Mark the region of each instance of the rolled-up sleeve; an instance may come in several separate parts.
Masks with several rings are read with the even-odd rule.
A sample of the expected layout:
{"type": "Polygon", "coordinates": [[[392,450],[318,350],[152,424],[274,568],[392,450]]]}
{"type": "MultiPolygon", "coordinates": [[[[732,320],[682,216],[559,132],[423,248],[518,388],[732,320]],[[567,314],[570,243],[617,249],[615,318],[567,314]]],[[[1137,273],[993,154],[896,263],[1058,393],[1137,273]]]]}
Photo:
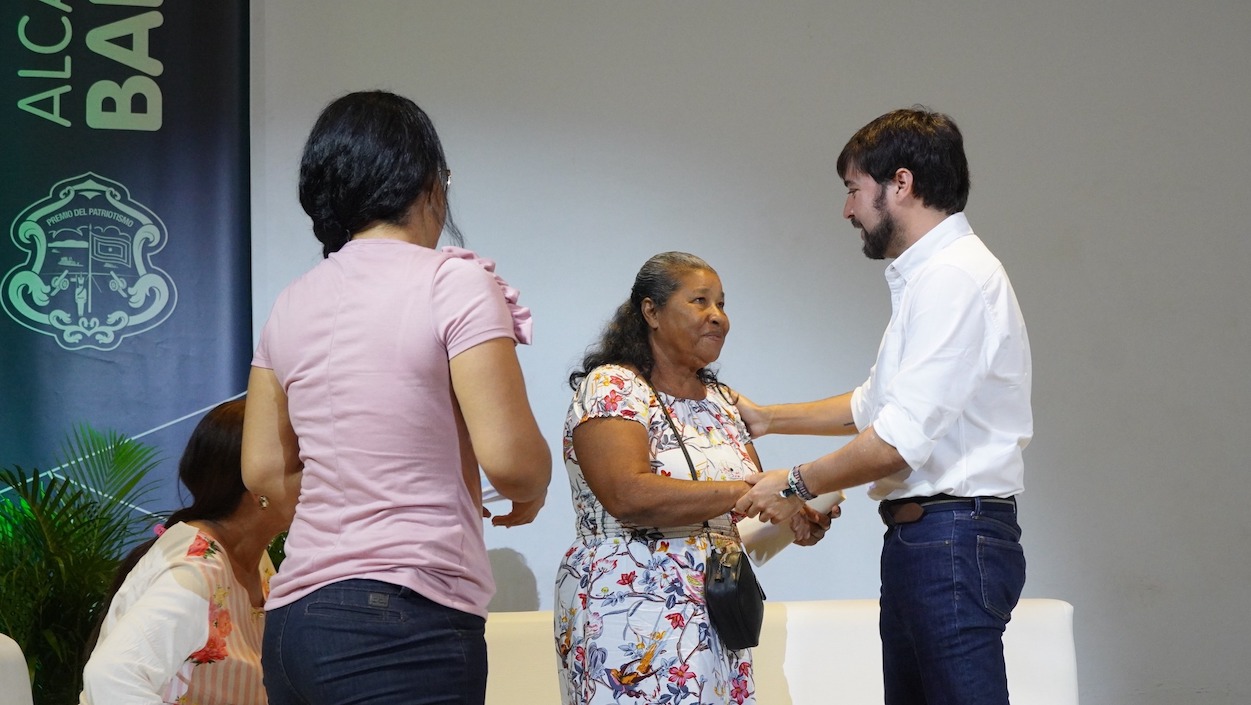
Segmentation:
{"type": "MultiPolygon", "coordinates": [[[[908,296],[900,311],[902,327],[907,330],[907,338],[901,342],[899,369],[887,386],[874,394],[881,402],[871,421],[878,436],[894,447],[912,468],[919,468],[929,459],[937,441],[947,433],[980,387],[988,371],[987,331],[989,310],[981,285],[968,273],[955,267],[937,266],[926,270],[916,281],[909,282],[908,296]]],[[[853,414],[859,427],[867,414],[862,387],[853,397],[853,414]]]]}

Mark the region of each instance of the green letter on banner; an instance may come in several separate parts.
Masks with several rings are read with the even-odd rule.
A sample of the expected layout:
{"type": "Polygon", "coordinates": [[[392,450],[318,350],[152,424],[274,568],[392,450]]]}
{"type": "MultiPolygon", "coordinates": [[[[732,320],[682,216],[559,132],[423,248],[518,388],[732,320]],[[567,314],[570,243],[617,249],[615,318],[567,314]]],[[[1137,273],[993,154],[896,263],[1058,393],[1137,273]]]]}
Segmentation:
{"type": "Polygon", "coordinates": [[[149,31],[164,24],[161,12],[151,11],[136,16],[91,29],[88,33],[86,39],[87,46],[94,52],[152,76],[159,76],[163,70],[163,64],[149,55],[149,31]],[[127,49],[111,40],[127,35],[131,36],[131,48],[127,49]]]}
{"type": "Polygon", "coordinates": [[[147,76],[133,76],[121,86],[112,81],[98,81],[88,89],[86,119],[88,126],[97,129],[148,131],[160,130],[162,121],[162,97],[160,89],[156,82],[147,76]],[[135,111],[135,97],[142,97],[146,102],[146,110],[135,111]],[[106,101],[112,101],[114,109],[109,111],[105,106],[106,101]]]}
{"type": "Polygon", "coordinates": [[[17,104],[20,109],[37,116],[51,121],[66,128],[71,125],[70,121],[62,117],[60,111],[60,95],[71,90],[70,86],[66,85],[18,100],[17,104]],[[44,100],[51,100],[52,111],[48,112],[36,106],[35,104],[44,100]]]}

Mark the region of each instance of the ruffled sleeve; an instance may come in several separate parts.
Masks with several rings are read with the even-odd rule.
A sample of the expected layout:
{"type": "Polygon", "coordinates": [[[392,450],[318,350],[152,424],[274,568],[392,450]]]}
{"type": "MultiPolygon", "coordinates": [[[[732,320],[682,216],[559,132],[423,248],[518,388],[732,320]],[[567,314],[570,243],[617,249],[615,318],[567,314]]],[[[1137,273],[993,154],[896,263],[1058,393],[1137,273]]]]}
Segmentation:
{"type": "Polygon", "coordinates": [[[514,334],[518,343],[529,345],[532,341],[532,320],[530,308],[518,305],[519,291],[510,285],[495,272],[495,261],[480,257],[475,253],[469,250],[453,246],[445,246],[441,251],[454,257],[475,263],[491,274],[502,293],[512,318],[514,334]]]}

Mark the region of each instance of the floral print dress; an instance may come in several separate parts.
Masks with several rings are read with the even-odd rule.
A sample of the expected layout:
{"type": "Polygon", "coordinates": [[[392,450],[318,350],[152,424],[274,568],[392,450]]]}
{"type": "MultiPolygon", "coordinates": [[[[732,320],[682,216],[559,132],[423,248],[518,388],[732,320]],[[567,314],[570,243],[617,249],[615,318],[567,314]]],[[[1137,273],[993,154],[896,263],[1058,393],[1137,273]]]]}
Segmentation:
{"type": "Polygon", "coordinates": [[[671,527],[626,526],[607,513],[585,481],[572,446],[573,430],[589,419],[611,417],[636,421],[647,427],[653,472],[680,480],[691,480],[689,466],[659,404],[667,406],[694,465],[699,480],[738,480],[758,470],[748,454],[749,435],[735,407],[717,390],[709,387],[705,399],[685,399],[654,392],[640,376],[625,367],[608,365],[591,370],[576,392],[565,422],[563,448],[576,518],[576,540],[565,555],[557,574],[554,622],[563,705],[622,703],[633,705],[711,705],[756,703],[750,649],[727,650],[711,629],[703,599],[703,573],[710,537],[720,545],[737,542],[730,513],[709,521],[710,532],[700,524],[671,527]]]}

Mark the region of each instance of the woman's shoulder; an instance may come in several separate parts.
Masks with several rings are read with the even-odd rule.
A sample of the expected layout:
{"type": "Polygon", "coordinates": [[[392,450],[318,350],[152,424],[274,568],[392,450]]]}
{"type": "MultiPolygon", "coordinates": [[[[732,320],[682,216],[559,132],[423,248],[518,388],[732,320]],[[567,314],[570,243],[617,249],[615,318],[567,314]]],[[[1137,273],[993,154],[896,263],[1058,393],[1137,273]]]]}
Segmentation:
{"type": "Polygon", "coordinates": [[[194,527],[179,522],[168,527],[128,574],[118,593],[120,600],[135,599],[155,589],[166,591],[172,590],[196,594],[203,598],[209,595],[212,585],[219,584],[228,576],[228,560],[210,538],[194,527]]]}
{"type": "Polygon", "coordinates": [[[632,381],[637,381],[642,379],[642,375],[632,366],[624,364],[612,363],[597,366],[588,371],[587,377],[598,375],[605,377],[617,377],[632,381]]]}
{"type": "Polygon", "coordinates": [[[651,400],[650,390],[639,373],[630,367],[616,364],[605,364],[591,369],[581,381],[575,394],[571,407],[571,416],[583,420],[593,417],[606,416],[622,416],[628,418],[646,418],[651,400]]]}
{"type": "Polygon", "coordinates": [[[580,383],[577,396],[583,396],[590,395],[595,396],[607,393],[614,393],[632,396],[650,396],[649,392],[650,388],[641,373],[631,366],[613,363],[598,366],[588,371],[580,383]]]}
{"type": "Polygon", "coordinates": [[[229,558],[223,545],[212,535],[193,525],[180,522],[169,527],[156,544],[166,563],[172,567],[183,566],[195,567],[204,576],[212,576],[228,570],[229,558]]]}
{"type": "Polygon", "coordinates": [[[707,383],[705,401],[720,409],[736,419],[740,416],[737,408],[737,395],[729,386],[719,381],[707,383]]]}
{"type": "Polygon", "coordinates": [[[715,378],[705,383],[707,393],[709,398],[716,398],[720,403],[731,406],[737,405],[737,393],[727,384],[715,378]]]}
{"type": "Polygon", "coordinates": [[[493,286],[497,280],[502,282],[495,273],[495,264],[493,260],[481,257],[474,252],[466,249],[448,246],[438,250],[422,248],[421,256],[431,262],[435,270],[435,282],[442,284],[468,285],[475,286],[480,285],[484,282],[490,282],[493,286]]]}

